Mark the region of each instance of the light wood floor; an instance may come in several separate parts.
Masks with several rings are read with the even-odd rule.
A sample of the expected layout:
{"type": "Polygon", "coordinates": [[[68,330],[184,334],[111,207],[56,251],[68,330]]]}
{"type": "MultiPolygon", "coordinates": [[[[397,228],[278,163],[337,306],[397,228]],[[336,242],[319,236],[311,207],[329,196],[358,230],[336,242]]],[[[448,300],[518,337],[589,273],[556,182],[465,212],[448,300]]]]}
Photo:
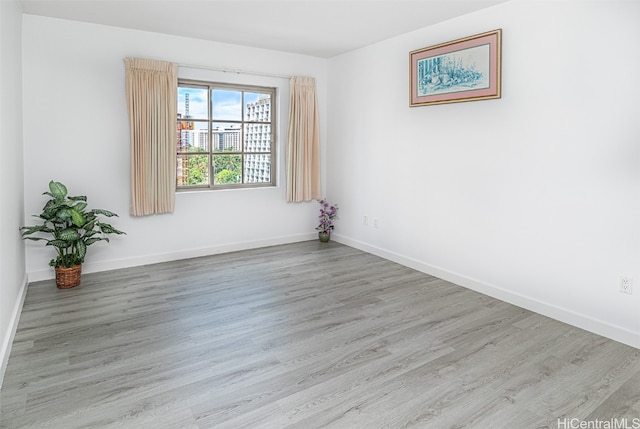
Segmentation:
{"type": "Polygon", "coordinates": [[[52,280],[30,284],[2,388],[0,427],[5,428],[395,428],[528,428],[557,427],[559,418],[587,420],[640,419],[640,351],[337,243],[307,242],[114,271],[85,275],[81,286],[72,290],[57,290],[52,280]]]}

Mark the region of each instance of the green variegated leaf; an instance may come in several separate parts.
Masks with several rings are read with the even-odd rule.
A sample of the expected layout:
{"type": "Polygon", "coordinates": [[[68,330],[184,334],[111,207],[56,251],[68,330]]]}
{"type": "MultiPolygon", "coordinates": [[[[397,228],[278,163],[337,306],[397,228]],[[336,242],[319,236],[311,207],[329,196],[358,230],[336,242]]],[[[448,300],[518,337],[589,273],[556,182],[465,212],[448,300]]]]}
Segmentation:
{"type": "Polygon", "coordinates": [[[52,246],[63,249],[71,247],[71,243],[67,241],[58,239],[56,240],[52,240],[48,241],[46,245],[51,246],[52,246]]]}
{"type": "Polygon", "coordinates": [[[99,226],[101,232],[107,234],[112,233],[114,232],[114,228],[111,225],[103,223],[100,223],[99,226]]]}
{"type": "Polygon", "coordinates": [[[79,227],[82,227],[85,223],[86,222],[84,216],[77,210],[71,207],[70,211],[73,224],[79,227]]]}
{"type": "Polygon", "coordinates": [[[97,237],[95,238],[91,238],[84,240],[84,244],[85,242],[86,246],[88,246],[95,243],[96,242],[101,241],[104,239],[102,238],[97,237]]]}
{"type": "Polygon", "coordinates": [[[105,234],[125,234],[124,232],[117,229],[112,226],[112,225],[104,223],[98,223],[99,227],[101,231],[105,234]]]}
{"type": "Polygon", "coordinates": [[[77,255],[81,262],[83,262],[85,257],[87,248],[86,247],[85,243],[81,241],[79,241],[76,246],[77,254],[77,255]]]}
{"type": "Polygon", "coordinates": [[[43,208],[43,211],[45,211],[57,209],[57,208],[59,204],[56,200],[49,200],[45,205],[43,208]]]}
{"type": "Polygon", "coordinates": [[[71,209],[67,208],[63,208],[59,210],[58,210],[56,214],[57,217],[62,220],[66,221],[71,219],[72,218],[71,209]]]}
{"type": "Polygon", "coordinates": [[[50,241],[44,238],[40,237],[23,236],[23,239],[37,241],[50,241]]]}
{"type": "Polygon", "coordinates": [[[87,201],[87,197],[85,196],[69,196],[68,199],[72,201],[87,201]]]}
{"type": "Polygon", "coordinates": [[[74,229],[66,229],[64,230],[59,232],[58,237],[60,239],[69,242],[77,240],[80,238],[80,234],[74,229]]]}
{"type": "Polygon", "coordinates": [[[76,210],[80,212],[81,212],[87,207],[87,203],[85,202],[78,202],[72,207],[76,210]]]}
{"type": "Polygon", "coordinates": [[[90,211],[96,214],[101,214],[107,217],[118,217],[118,215],[117,214],[107,210],[101,209],[94,209],[90,211]]]}
{"type": "Polygon", "coordinates": [[[62,183],[51,180],[49,184],[49,189],[52,195],[57,199],[61,199],[67,196],[67,188],[62,183]]]}
{"type": "Polygon", "coordinates": [[[22,231],[22,235],[24,236],[39,232],[49,233],[53,233],[53,230],[45,225],[35,225],[37,226],[33,226],[23,227],[19,229],[22,231]]]}
{"type": "Polygon", "coordinates": [[[38,217],[44,220],[48,220],[47,221],[52,219],[55,218],[56,214],[56,212],[54,211],[46,211],[48,212],[44,212],[37,216],[38,217]]]}

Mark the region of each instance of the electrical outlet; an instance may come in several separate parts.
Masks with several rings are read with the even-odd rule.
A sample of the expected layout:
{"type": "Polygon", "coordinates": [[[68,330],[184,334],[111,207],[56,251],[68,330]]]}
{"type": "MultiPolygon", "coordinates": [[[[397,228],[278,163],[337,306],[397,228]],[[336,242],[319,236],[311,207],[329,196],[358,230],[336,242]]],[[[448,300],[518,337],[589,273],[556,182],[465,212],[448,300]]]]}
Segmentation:
{"type": "Polygon", "coordinates": [[[364,226],[367,226],[368,224],[368,216],[364,215],[366,216],[363,216],[363,222],[362,222],[364,226]]]}
{"type": "Polygon", "coordinates": [[[633,279],[630,277],[620,275],[619,280],[619,290],[621,293],[632,294],[633,292],[633,279]]]}
{"type": "Polygon", "coordinates": [[[374,222],[374,228],[379,228],[379,221],[378,219],[374,219],[373,224],[374,222]]]}

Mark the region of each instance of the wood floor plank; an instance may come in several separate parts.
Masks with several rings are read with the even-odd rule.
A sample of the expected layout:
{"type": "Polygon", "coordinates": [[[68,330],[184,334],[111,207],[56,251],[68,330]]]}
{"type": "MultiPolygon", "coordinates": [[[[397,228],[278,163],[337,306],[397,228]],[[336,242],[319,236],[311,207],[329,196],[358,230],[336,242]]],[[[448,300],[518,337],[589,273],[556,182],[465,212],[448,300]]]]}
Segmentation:
{"type": "Polygon", "coordinates": [[[71,290],[57,290],[51,280],[29,285],[0,396],[0,428],[178,428],[193,429],[216,428],[520,428],[557,427],[560,418],[588,420],[617,418],[640,419],[640,351],[335,242],[311,241],[84,275],[81,286],[71,290]]]}

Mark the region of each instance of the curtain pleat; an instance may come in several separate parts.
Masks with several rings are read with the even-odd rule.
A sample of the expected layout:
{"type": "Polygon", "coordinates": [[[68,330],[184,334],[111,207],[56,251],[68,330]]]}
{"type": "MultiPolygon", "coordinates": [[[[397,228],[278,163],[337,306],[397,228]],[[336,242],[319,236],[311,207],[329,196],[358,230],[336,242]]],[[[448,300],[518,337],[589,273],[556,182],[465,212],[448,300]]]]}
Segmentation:
{"type": "Polygon", "coordinates": [[[321,198],[319,131],[318,109],[315,78],[305,77],[293,77],[290,81],[290,108],[286,158],[287,178],[287,202],[293,202],[308,201],[321,198]]]}
{"type": "Polygon", "coordinates": [[[175,203],[176,169],[176,129],[177,107],[177,64],[168,62],[137,58],[125,58],[126,74],[126,89],[131,141],[131,207],[130,211],[133,216],[143,216],[153,214],[173,212],[175,203]]]}

